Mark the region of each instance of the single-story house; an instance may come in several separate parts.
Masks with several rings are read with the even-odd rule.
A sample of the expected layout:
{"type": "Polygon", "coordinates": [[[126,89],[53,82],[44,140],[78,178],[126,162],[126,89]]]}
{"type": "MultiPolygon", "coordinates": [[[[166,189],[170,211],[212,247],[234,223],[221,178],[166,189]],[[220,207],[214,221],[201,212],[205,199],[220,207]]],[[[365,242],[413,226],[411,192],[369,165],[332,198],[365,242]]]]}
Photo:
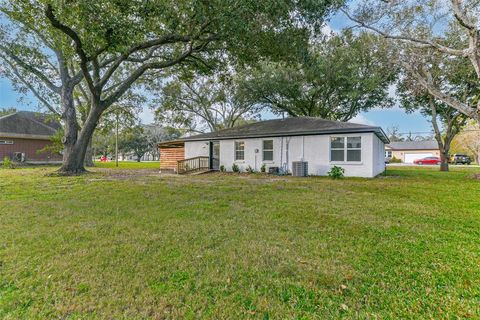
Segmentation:
{"type": "Polygon", "coordinates": [[[344,167],[346,176],[374,177],[385,171],[384,146],[389,141],[383,130],[379,127],[352,123],[333,121],[309,117],[296,117],[263,121],[209,133],[196,135],[173,141],[159,143],[161,170],[187,170],[196,166],[206,166],[213,171],[223,167],[226,171],[231,171],[234,164],[244,171],[250,168],[259,172],[264,165],[268,172],[270,168],[287,173],[291,173],[297,161],[307,162],[308,175],[326,175],[334,165],[344,167]]]}
{"type": "Polygon", "coordinates": [[[14,161],[39,163],[50,162],[57,162],[62,160],[62,154],[49,151],[44,151],[45,148],[52,145],[51,138],[61,126],[58,122],[51,120],[49,116],[39,113],[24,111],[21,111],[0,117],[0,161],[7,157],[14,161]]]}
{"type": "Polygon", "coordinates": [[[391,142],[385,146],[385,158],[390,159],[396,158],[397,159],[404,163],[413,163],[417,159],[422,159],[422,158],[435,156],[440,157],[440,153],[438,144],[436,140],[427,140],[423,141],[407,141],[391,142]]]}

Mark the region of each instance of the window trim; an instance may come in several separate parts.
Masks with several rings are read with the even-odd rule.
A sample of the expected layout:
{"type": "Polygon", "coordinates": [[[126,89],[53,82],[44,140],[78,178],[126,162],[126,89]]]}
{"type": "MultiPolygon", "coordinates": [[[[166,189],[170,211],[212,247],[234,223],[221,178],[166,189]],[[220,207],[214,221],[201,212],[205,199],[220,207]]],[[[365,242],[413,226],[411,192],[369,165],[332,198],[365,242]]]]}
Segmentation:
{"type": "Polygon", "coordinates": [[[14,141],[12,140],[0,140],[0,145],[13,145],[14,143],[14,141]]]}
{"type": "Polygon", "coordinates": [[[363,146],[363,138],[362,136],[352,135],[347,136],[341,135],[332,135],[334,136],[329,136],[329,162],[333,164],[355,164],[353,165],[363,164],[363,158],[362,154],[363,146]],[[360,156],[361,160],[359,161],[348,161],[348,150],[360,150],[360,156]],[[342,161],[338,161],[332,160],[332,150],[343,150],[344,152],[344,160],[342,161]],[[347,146],[348,142],[348,138],[360,138],[360,142],[361,146],[360,148],[348,148],[347,146]],[[332,138],[344,138],[344,147],[342,148],[332,148],[331,144],[332,138]]]}
{"type": "Polygon", "coordinates": [[[235,140],[234,143],[234,161],[237,162],[244,162],[245,160],[245,141],[243,140],[235,140]],[[237,143],[243,143],[243,159],[237,159],[237,143]]]}
{"type": "Polygon", "coordinates": [[[262,141],[262,162],[267,163],[273,163],[275,158],[274,155],[274,140],[272,139],[265,139],[263,140],[262,141]],[[270,160],[265,160],[265,156],[264,152],[266,151],[271,151],[272,153],[272,159],[270,160]],[[267,141],[271,141],[272,143],[272,149],[265,149],[264,146],[264,142],[267,141]]]}

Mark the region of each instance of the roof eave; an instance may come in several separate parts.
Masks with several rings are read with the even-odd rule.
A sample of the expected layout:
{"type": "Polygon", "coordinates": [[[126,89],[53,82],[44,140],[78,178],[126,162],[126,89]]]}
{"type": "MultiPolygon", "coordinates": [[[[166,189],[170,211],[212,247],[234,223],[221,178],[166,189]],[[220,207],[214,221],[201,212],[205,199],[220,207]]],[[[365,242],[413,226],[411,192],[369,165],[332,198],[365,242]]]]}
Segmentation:
{"type": "Polygon", "coordinates": [[[53,136],[51,135],[45,135],[25,134],[21,134],[5,132],[0,132],[0,137],[5,138],[13,138],[24,139],[43,140],[51,140],[49,139],[53,136]]]}
{"type": "Polygon", "coordinates": [[[318,135],[334,134],[345,133],[375,133],[385,144],[390,142],[388,138],[381,127],[367,127],[365,128],[347,128],[324,130],[311,131],[297,132],[287,132],[269,133],[259,134],[241,135],[223,136],[219,136],[201,137],[195,138],[195,136],[182,139],[182,141],[188,142],[189,141],[201,141],[224,140],[240,139],[253,138],[272,137],[293,136],[318,135]]]}

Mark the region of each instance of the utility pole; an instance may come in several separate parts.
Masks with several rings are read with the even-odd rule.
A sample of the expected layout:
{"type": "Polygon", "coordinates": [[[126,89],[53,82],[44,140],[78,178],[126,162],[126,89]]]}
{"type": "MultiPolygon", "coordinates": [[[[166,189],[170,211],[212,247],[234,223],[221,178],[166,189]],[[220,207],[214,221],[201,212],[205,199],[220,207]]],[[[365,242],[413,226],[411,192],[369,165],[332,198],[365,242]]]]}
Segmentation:
{"type": "Polygon", "coordinates": [[[119,119],[118,110],[116,113],[116,126],[115,131],[116,129],[115,140],[115,155],[116,167],[118,167],[118,135],[119,119]]]}

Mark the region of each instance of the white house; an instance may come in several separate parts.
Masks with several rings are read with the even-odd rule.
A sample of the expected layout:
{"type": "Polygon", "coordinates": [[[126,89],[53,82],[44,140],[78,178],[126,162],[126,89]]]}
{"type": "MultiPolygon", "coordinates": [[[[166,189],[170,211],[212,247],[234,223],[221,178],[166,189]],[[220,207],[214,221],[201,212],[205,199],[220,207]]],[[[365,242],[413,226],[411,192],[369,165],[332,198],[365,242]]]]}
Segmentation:
{"type": "Polygon", "coordinates": [[[210,133],[196,135],[172,142],[159,143],[162,164],[162,150],[167,154],[165,148],[174,147],[183,152],[182,164],[191,160],[190,169],[203,160],[203,165],[215,170],[223,168],[227,171],[232,171],[232,167],[235,163],[242,171],[246,171],[249,167],[259,172],[263,164],[267,171],[271,168],[277,168],[282,172],[292,172],[292,162],[299,161],[308,162],[308,175],[325,175],[334,166],[339,166],[345,169],[345,176],[368,177],[374,177],[381,173],[385,170],[385,145],[389,141],[383,130],[379,127],[350,123],[325,120],[319,118],[303,117],[263,121],[210,133]]]}

